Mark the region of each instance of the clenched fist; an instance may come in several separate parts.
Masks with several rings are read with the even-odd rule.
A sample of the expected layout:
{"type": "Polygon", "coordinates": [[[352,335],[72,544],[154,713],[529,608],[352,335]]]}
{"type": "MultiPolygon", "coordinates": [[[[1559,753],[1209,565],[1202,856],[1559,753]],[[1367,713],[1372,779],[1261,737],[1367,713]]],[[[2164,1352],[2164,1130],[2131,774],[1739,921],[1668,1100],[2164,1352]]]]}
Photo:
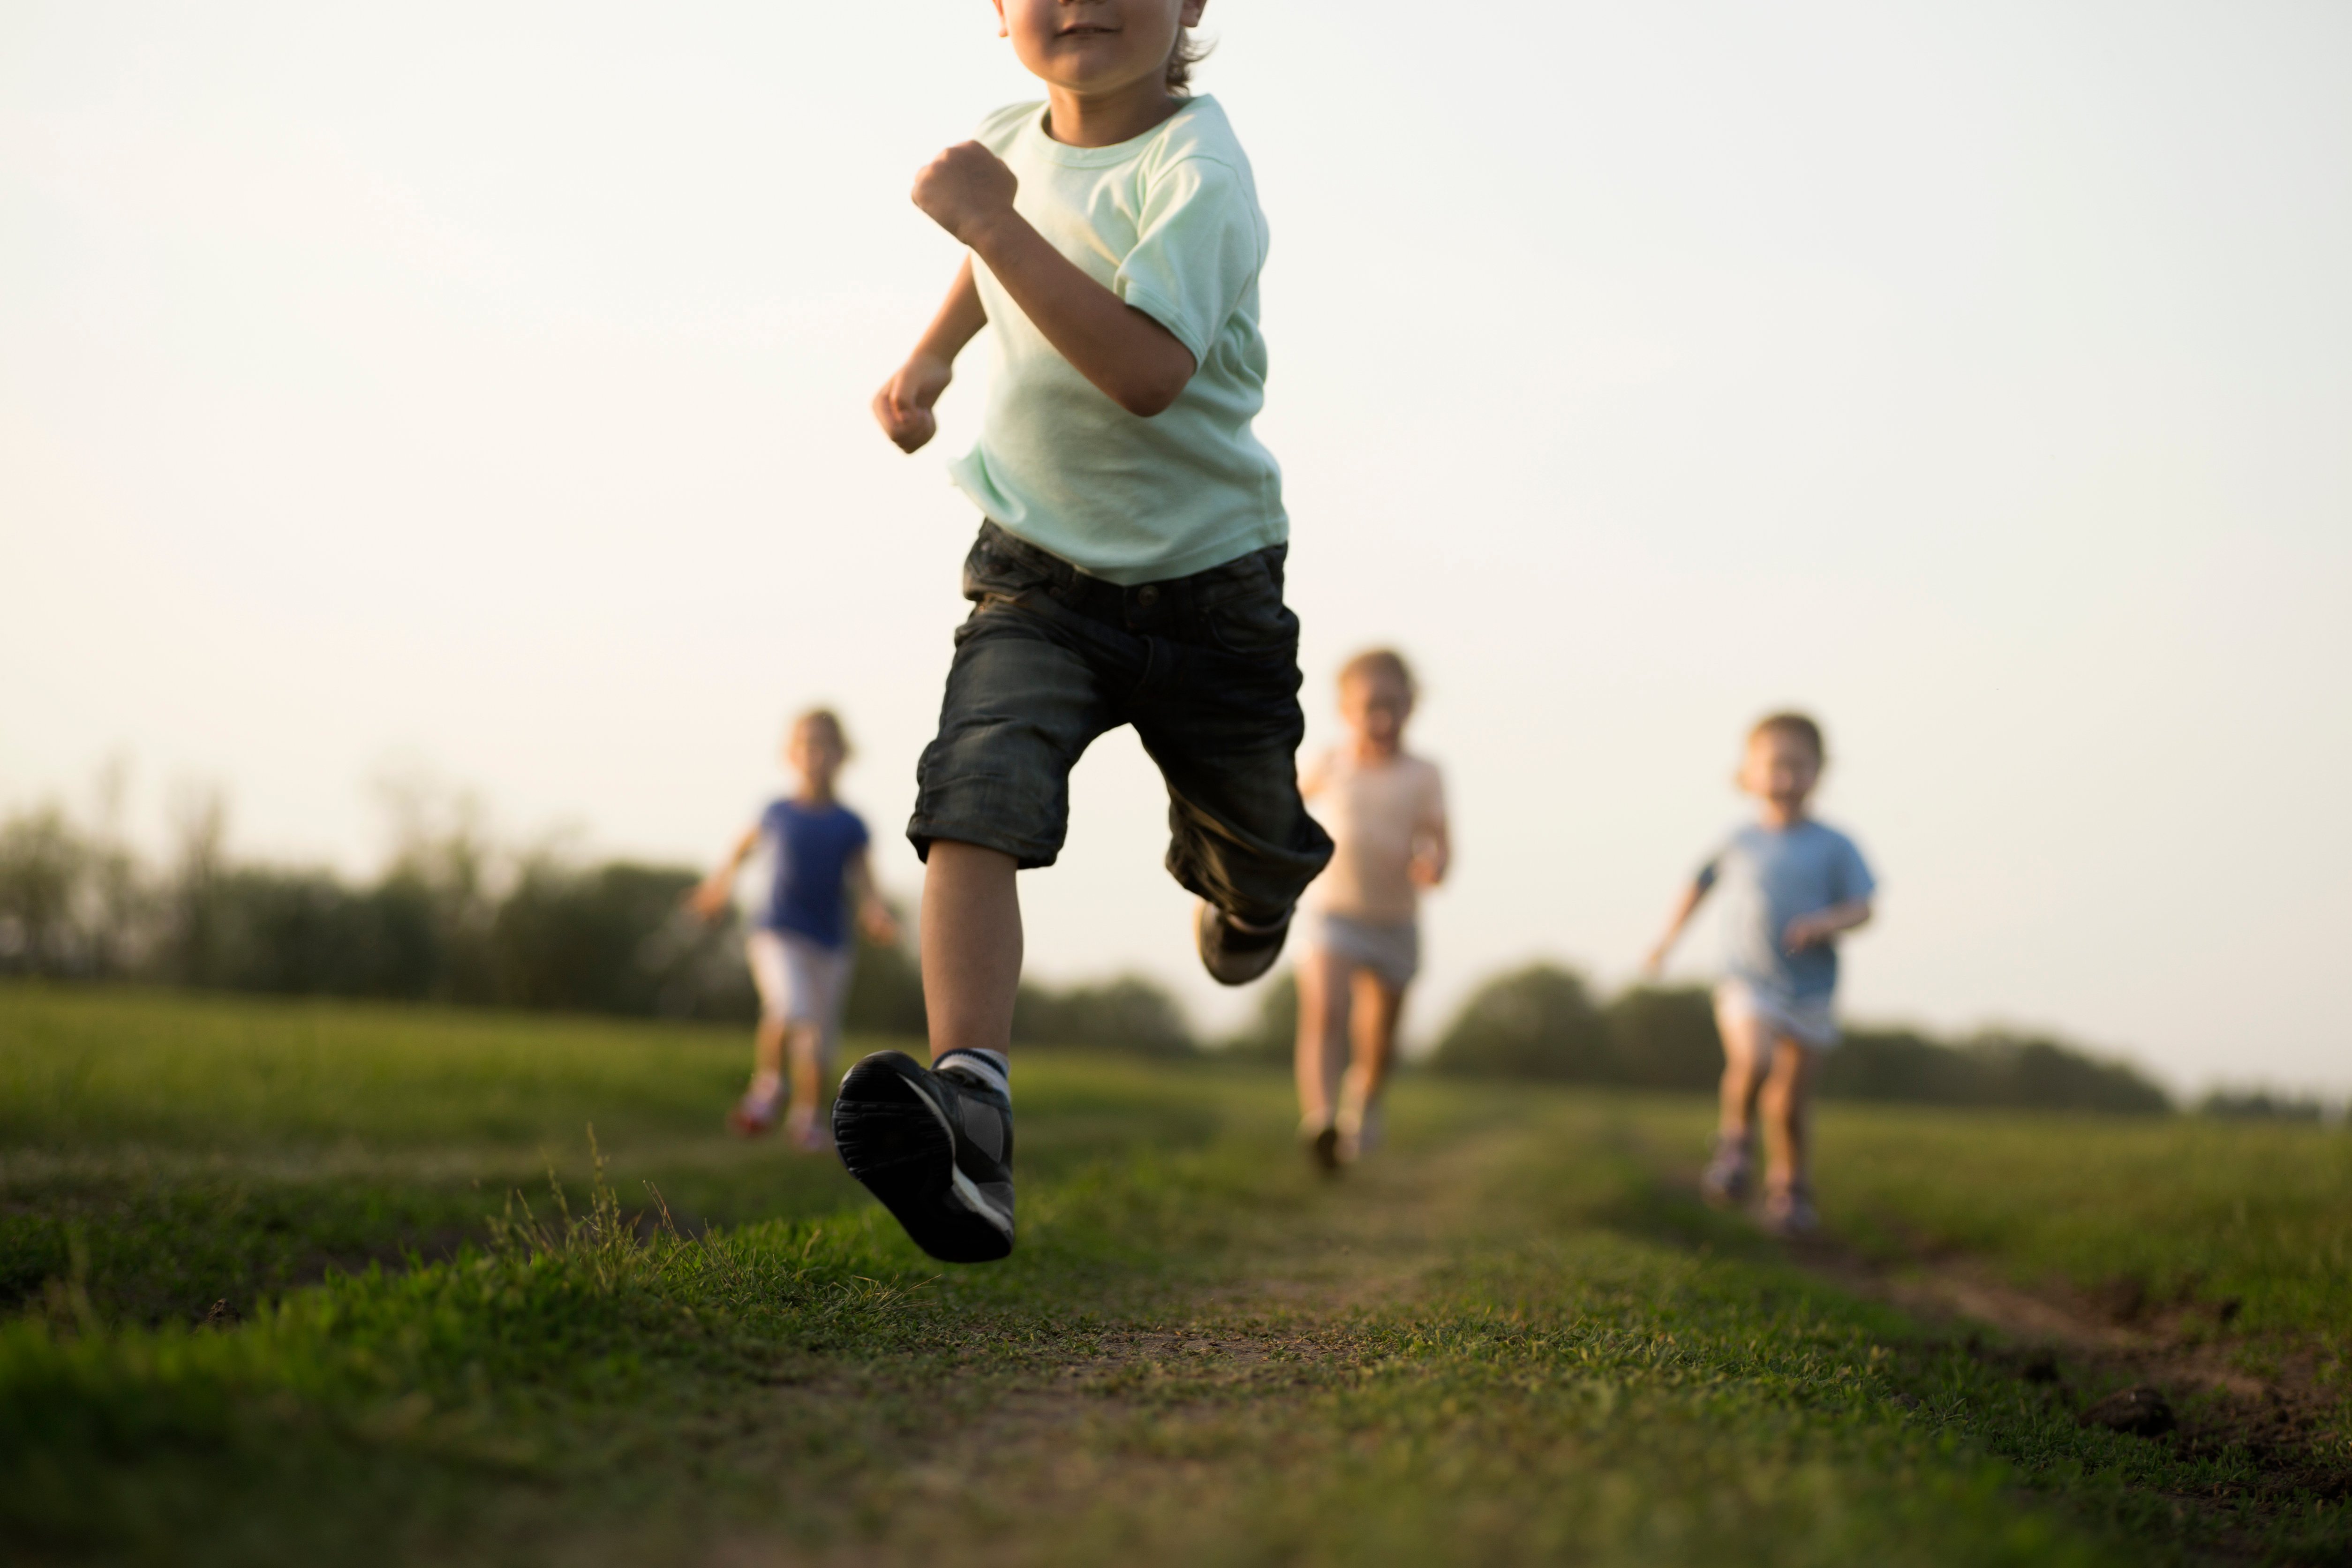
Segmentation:
{"type": "Polygon", "coordinates": [[[979,142],[969,141],[947,149],[919,173],[911,195],[918,207],[961,242],[971,243],[971,231],[985,220],[1010,213],[1018,186],[1017,175],[1001,160],[979,142]]]}
{"type": "Polygon", "coordinates": [[[887,437],[903,451],[911,454],[931,440],[937,427],[933,406],[951,379],[951,366],[942,360],[919,353],[898,370],[874,396],[872,409],[887,437]]]}

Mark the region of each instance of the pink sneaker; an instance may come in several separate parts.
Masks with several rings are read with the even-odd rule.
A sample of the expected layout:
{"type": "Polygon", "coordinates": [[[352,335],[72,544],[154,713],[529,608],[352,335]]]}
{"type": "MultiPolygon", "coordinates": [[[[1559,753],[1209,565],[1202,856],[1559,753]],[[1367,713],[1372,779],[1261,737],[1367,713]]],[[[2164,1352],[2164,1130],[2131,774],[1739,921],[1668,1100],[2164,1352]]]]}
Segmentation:
{"type": "Polygon", "coordinates": [[[762,1104],[747,1094],[728,1114],[728,1127],[737,1135],[750,1140],[762,1136],[772,1129],[777,1116],[776,1106],[772,1102],[762,1104]]]}

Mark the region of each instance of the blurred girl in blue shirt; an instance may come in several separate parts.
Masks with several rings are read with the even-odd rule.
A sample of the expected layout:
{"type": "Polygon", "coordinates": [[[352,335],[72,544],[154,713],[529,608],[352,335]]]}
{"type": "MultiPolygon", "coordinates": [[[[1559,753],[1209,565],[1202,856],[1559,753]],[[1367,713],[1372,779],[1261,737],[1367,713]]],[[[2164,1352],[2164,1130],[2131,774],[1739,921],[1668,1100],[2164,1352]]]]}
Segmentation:
{"type": "Polygon", "coordinates": [[[761,1004],[751,1083],[729,1119],[733,1131],[747,1137],[767,1132],[784,1106],[784,1065],[789,1057],[791,1079],[785,1133],[793,1148],[814,1152],[831,1142],[817,1113],[822,1071],[837,1043],[856,952],[849,927],[852,904],[870,938],[880,943],[898,942],[897,923],[876,890],[867,854],[869,836],[862,818],[835,798],[834,784],[849,750],[836,715],[819,708],[799,716],[789,731],[784,760],[800,783],[797,794],[773,801],[691,896],[694,908],[706,919],[718,919],[730,904],[736,875],[755,848],[766,845],[773,865],[771,884],[747,942],[747,955],[761,1004]]]}

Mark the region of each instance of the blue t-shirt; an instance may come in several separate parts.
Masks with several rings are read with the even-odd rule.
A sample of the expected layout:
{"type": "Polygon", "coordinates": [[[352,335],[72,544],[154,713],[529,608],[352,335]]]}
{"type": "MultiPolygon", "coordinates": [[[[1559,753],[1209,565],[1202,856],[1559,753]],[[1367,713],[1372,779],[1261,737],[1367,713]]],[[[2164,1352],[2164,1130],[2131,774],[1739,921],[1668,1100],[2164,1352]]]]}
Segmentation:
{"type": "Polygon", "coordinates": [[[838,803],[813,809],[781,798],[765,808],[760,826],[773,858],[773,879],[770,896],[756,922],[761,929],[793,933],[829,949],[844,946],[847,936],[845,875],[849,860],[870,842],[863,819],[838,803]]]}
{"type": "Polygon", "coordinates": [[[1833,943],[1818,943],[1792,955],[1784,947],[1785,928],[1796,918],[1872,895],[1875,883],[1856,845],[1841,832],[1808,819],[1784,830],[1756,825],[1741,828],[1697,873],[1701,889],[1719,889],[1723,904],[1724,971],[1727,975],[1790,1000],[1822,997],[1833,992],[1838,977],[1838,956],[1833,943]]]}

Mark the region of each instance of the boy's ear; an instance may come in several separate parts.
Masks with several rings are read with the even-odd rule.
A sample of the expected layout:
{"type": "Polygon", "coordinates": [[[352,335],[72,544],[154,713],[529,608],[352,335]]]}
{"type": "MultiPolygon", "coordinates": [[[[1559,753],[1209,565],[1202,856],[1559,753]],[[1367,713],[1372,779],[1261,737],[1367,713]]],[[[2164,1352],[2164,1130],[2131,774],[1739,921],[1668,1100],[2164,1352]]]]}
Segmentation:
{"type": "Polygon", "coordinates": [[[999,37],[1009,37],[1009,26],[1004,16],[1003,0],[991,0],[999,19],[999,37]]]}

